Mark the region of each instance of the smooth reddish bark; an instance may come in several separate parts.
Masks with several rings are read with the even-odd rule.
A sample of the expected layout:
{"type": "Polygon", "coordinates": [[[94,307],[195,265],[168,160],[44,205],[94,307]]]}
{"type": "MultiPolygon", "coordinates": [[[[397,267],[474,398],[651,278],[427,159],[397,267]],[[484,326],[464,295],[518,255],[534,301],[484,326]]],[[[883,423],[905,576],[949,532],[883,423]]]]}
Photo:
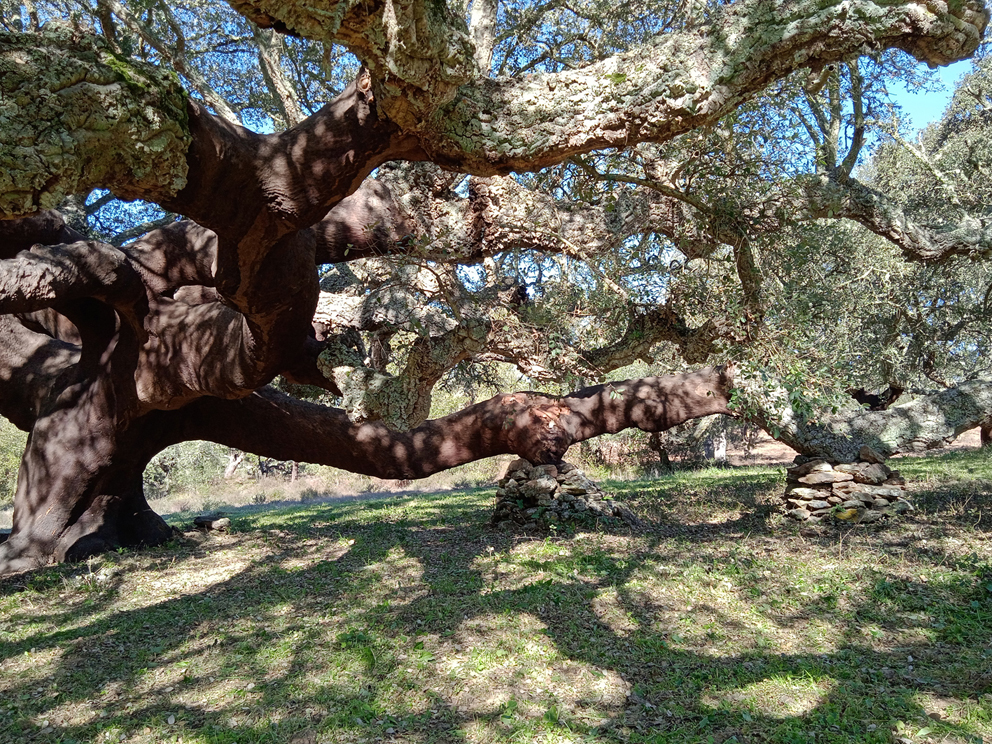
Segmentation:
{"type": "Polygon", "coordinates": [[[534,462],[557,463],[570,445],[607,433],[614,433],[631,427],[650,432],[665,430],[690,419],[718,413],[731,414],[728,406],[733,373],[723,368],[709,368],[676,376],[643,378],[589,387],[570,396],[558,398],[527,392],[500,395],[440,419],[430,420],[409,431],[398,432],[378,423],[352,423],[344,412],[298,400],[267,387],[237,402],[205,398],[183,409],[180,421],[161,424],[175,429],[176,439],[205,439],[281,460],[294,459],[328,465],[381,478],[416,479],[481,458],[511,453],[534,462]]]}
{"type": "MultiPolygon", "coordinates": [[[[315,367],[320,350],[311,325],[318,294],[318,263],[410,250],[409,227],[381,186],[373,183],[348,196],[378,156],[391,148],[388,128],[364,121],[381,146],[364,164],[334,162],[343,144],[321,148],[314,143],[330,125],[324,112],[298,130],[301,162],[276,179],[273,157],[255,163],[255,169],[271,168],[265,189],[246,189],[248,206],[198,213],[197,201],[212,189],[237,189],[248,172],[247,151],[266,148],[233,126],[211,121],[191,162],[191,184],[170,208],[193,212],[214,228],[178,221],[121,249],[81,238],[53,212],[0,225],[0,413],[30,433],[18,480],[12,535],[0,547],[0,573],[83,557],[115,547],[162,543],[172,532],[144,501],[141,475],[150,458],[170,444],[190,439],[209,439],[267,456],[320,463],[387,478],[416,478],[490,455],[514,453],[535,461],[557,461],[572,443],[632,426],[655,432],[697,416],[726,412],[730,375],[720,370],[596,386],[560,400],[533,393],[506,394],[403,433],[375,423],[354,424],[343,412],[295,400],[264,386],[277,374],[334,389],[315,367]],[[311,178],[322,156],[328,169],[342,169],[336,186],[298,193],[295,187],[311,178]],[[210,155],[226,148],[234,164],[224,173],[210,155]],[[336,200],[337,206],[312,228],[303,226],[336,200]]],[[[353,90],[345,111],[355,112],[362,102],[353,90]]]]}

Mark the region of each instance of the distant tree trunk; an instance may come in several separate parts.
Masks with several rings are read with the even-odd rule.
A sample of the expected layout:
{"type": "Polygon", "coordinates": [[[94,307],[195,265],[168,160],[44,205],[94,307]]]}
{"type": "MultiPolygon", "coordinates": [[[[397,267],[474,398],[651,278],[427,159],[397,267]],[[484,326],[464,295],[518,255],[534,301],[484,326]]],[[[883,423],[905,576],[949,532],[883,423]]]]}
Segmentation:
{"type": "Polygon", "coordinates": [[[245,458],[245,453],[234,451],[229,454],[228,461],[224,474],[224,479],[229,479],[233,478],[237,469],[244,460],[245,458]]]}
{"type": "Polygon", "coordinates": [[[291,464],[291,483],[295,483],[297,481],[299,473],[299,466],[298,462],[294,460],[291,464]]]}
{"type": "Polygon", "coordinates": [[[706,459],[722,463],[727,462],[727,438],[726,433],[722,431],[718,433],[706,438],[704,445],[704,455],[706,459]]]}
{"type": "Polygon", "coordinates": [[[992,446],[992,417],[983,423],[980,427],[980,439],[982,447],[988,447],[992,446]]]}
{"type": "Polygon", "coordinates": [[[653,432],[648,438],[648,447],[657,454],[659,461],[659,467],[664,472],[672,472],[673,468],[669,454],[662,441],[660,432],[653,432]]]}

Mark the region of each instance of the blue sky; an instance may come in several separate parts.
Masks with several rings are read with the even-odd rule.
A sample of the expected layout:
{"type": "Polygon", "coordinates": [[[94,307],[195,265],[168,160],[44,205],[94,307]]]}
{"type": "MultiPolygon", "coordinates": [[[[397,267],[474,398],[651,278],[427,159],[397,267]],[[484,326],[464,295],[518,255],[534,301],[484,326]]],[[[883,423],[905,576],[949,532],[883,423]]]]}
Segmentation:
{"type": "Polygon", "coordinates": [[[912,128],[918,130],[934,120],[939,119],[950,100],[956,82],[971,69],[971,60],[966,60],[944,67],[938,68],[935,72],[943,83],[943,90],[932,92],[910,92],[902,84],[888,86],[891,97],[903,107],[904,115],[908,117],[912,128]]]}

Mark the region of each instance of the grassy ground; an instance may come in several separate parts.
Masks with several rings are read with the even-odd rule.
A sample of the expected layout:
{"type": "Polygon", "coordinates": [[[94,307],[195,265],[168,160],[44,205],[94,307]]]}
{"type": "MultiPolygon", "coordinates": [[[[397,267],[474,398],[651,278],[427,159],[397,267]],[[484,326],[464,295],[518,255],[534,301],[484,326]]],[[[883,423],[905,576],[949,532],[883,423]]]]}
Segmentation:
{"type": "Polygon", "coordinates": [[[784,480],[777,469],[711,470],[648,481],[607,484],[655,528],[642,534],[600,531],[534,537],[493,532],[486,526],[494,492],[480,489],[278,509],[264,504],[236,510],[231,534],[188,534],[162,549],[107,555],[84,565],[61,566],[0,581],[0,742],[462,742],[963,742],[992,741],[992,461],[980,452],[901,462],[901,471],[918,482],[914,518],[880,528],[810,529],[782,521],[767,505],[784,480]]]}

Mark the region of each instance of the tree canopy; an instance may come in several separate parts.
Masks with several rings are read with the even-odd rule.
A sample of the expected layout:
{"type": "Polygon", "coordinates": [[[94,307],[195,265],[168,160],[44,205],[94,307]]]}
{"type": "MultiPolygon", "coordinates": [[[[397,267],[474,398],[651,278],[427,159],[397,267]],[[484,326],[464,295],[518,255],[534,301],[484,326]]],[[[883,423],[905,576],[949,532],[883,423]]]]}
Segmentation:
{"type": "MultiPolygon", "coordinates": [[[[920,78],[914,61],[943,65],[978,50],[989,15],[983,3],[814,2],[499,4],[296,2],[97,2],[0,3],[0,414],[31,434],[18,477],[14,533],[0,548],[0,572],[166,538],[167,529],[143,498],[140,473],[153,455],[172,442],[203,438],[272,456],[321,462],[388,477],[416,477],[480,457],[511,451],[536,461],[556,461],[573,442],[630,426],[653,432],[700,415],[746,411],[811,452],[825,439],[769,405],[784,383],[789,412],[841,379],[868,385],[958,381],[982,375],[987,365],[990,243],[984,196],[986,83],[981,62],[942,121],[915,143],[907,142],[887,102],[886,80],[920,78]],[[429,422],[431,391],[442,377],[482,375],[494,363],[512,363],[532,382],[555,384],[568,395],[506,394],[429,422]],[[586,386],[640,360],[679,374],[586,386]],[[340,409],[286,395],[301,385],[327,392],[340,409]],[[765,371],[770,385],[739,385],[740,371],[765,371]]],[[[978,403],[951,428],[977,425],[978,403]]]]}

